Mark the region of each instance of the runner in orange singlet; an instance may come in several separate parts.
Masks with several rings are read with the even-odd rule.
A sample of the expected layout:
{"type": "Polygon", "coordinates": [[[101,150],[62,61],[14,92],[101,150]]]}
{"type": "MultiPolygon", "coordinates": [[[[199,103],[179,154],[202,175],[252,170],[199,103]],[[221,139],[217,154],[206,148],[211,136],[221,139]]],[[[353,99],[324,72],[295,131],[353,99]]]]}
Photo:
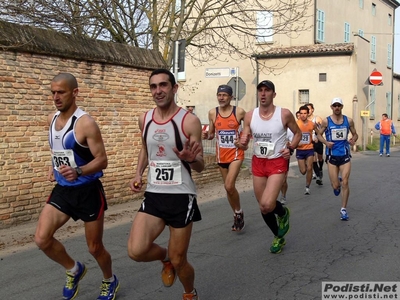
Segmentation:
{"type": "Polygon", "coordinates": [[[309,112],[309,107],[305,105],[300,107],[300,119],[297,120],[297,124],[302,132],[302,137],[297,147],[296,152],[296,156],[298,163],[299,170],[302,175],[306,175],[306,183],[304,195],[310,195],[310,185],[312,180],[313,166],[314,157],[313,132],[317,130],[317,124],[307,119],[309,112]]]}
{"type": "Polygon", "coordinates": [[[244,227],[244,215],[240,203],[240,197],[235,185],[244,157],[244,153],[245,147],[238,145],[239,129],[246,113],[242,108],[234,106],[230,103],[233,98],[232,93],[232,88],[227,85],[220,85],[217,91],[217,98],[220,106],[212,109],[208,112],[209,120],[209,131],[203,133],[203,139],[212,139],[216,136],[216,159],[224,182],[224,186],[226,191],[228,200],[234,213],[234,222],[232,226],[232,231],[241,231],[244,227]]]}

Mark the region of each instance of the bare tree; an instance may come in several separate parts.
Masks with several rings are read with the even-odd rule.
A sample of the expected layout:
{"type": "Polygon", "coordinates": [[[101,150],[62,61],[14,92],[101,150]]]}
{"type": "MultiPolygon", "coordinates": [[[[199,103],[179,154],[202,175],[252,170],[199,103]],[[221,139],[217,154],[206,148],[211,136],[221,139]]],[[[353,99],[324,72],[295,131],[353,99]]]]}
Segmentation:
{"type": "Polygon", "coordinates": [[[296,38],[302,31],[307,30],[308,8],[311,4],[312,0],[164,0],[6,0],[2,0],[0,4],[0,18],[4,20],[41,27],[58,31],[142,47],[155,49],[161,52],[167,63],[171,65],[173,60],[173,42],[182,39],[186,39],[186,54],[194,65],[200,65],[206,62],[215,61],[229,57],[240,59],[246,58],[266,47],[255,41],[276,34],[284,34],[296,38]],[[270,13],[272,19],[262,27],[257,17],[261,11],[270,13]]]}

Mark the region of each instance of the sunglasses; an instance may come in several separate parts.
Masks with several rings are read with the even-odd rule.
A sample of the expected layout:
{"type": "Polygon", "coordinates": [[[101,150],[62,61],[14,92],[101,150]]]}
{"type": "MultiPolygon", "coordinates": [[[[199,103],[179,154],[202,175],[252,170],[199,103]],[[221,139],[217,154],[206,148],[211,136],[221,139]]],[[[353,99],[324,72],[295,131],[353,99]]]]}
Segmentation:
{"type": "Polygon", "coordinates": [[[333,104],[332,107],[342,107],[342,105],[338,104],[333,104]]]}

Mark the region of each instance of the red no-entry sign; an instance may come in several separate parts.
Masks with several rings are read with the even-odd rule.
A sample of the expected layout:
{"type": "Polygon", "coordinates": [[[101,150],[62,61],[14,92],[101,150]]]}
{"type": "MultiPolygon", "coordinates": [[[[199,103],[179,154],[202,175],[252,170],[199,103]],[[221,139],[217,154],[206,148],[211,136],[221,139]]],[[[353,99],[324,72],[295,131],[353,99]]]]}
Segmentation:
{"type": "Polygon", "coordinates": [[[380,85],[382,82],[382,73],[381,73],[378,71],[373,71],[369,77],[369,80],[372,85],[380,85]]]}

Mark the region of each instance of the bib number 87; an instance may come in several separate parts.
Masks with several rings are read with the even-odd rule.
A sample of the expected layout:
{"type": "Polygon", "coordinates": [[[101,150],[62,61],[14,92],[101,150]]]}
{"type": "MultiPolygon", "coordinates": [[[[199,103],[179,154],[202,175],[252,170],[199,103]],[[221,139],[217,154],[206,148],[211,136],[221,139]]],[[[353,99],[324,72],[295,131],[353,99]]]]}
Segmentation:
{"type": "Polygon", "coordinates": [[[266,155],[268,152],[268,148],[266,147],[260,147],[260,154],[262,155],[266,155]]]}
{"type": "Polygon", "coordinates": [[[172,168],[157,168],[155,169],[156,175],[156,179],[161,181],[169,181],[173,180],[174,174],[174,169],[172,168]]]}

